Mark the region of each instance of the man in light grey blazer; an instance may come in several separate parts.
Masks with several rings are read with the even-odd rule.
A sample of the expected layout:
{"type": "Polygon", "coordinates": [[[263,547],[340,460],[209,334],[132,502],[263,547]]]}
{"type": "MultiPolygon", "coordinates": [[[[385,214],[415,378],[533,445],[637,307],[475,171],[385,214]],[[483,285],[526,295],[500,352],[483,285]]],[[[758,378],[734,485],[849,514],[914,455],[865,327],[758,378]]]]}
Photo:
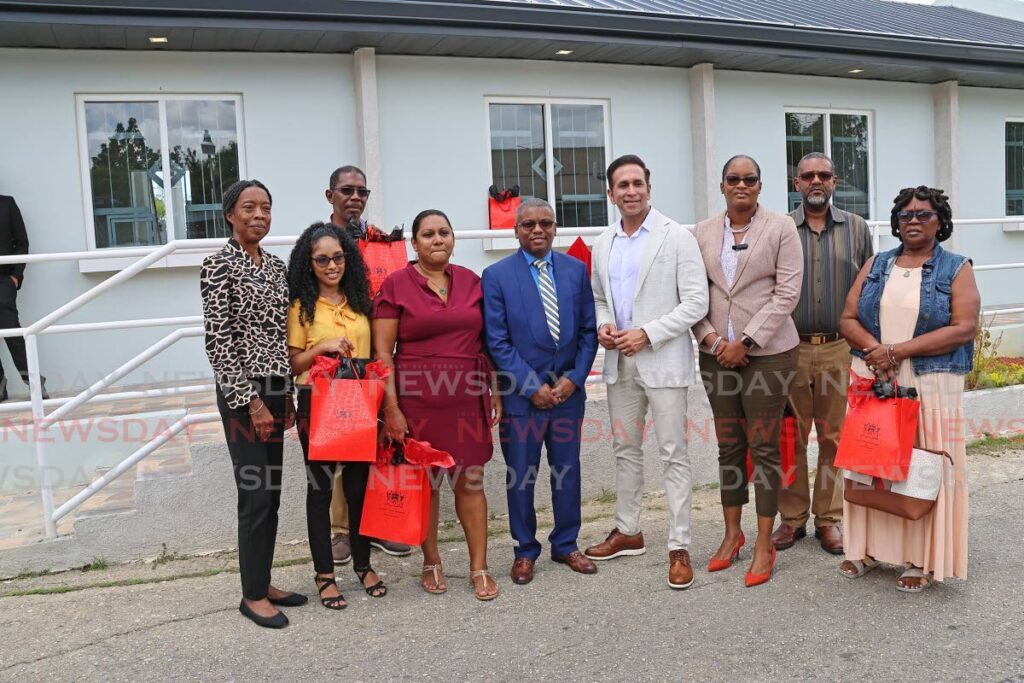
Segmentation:
{"type": "Polygon", "coordinates": [[[599,343],[605,348],[603,378],[608,386],[608,401],[616,463],[616,525],[605,541],[587,549],[585,554],[595,561],[645,553],[646,549],[639,522],[643,489],[643,438],[648,407],[651,411],[664,471],[669,517],[669,586],[680,590],[694,583],[688,548],[690,542],[691,470],[686,441],[687,387],[697,382],[690,327],[706,316],[708,308],[708,280],[699,248],[691,233],[650,206],[650,172],[639,156],[627,155],[614,160],[608,167],[609,196],[622,216],[597,238],[593,253],[592,285],[594,292],[599,343]]]}

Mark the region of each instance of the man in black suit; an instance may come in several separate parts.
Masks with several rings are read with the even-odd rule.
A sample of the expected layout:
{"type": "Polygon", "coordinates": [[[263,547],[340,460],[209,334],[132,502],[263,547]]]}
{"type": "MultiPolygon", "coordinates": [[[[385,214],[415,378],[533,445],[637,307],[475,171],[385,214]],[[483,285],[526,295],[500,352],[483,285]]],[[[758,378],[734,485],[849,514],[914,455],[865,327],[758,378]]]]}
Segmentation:
{"type": "MultiPolygon", "coordinates": [[[[13,197],[0,195],[0,255],[28,254],[29,242],[24,221],[13,197]]],[[[17,303],[17,292],[23,283],[25,264],[6,264],[0,264],[0,329],[16,328],[21,327],[18,316],[17,303]]],[[[19,336],[6,337],[6,342],[14,363],[24,382],[28,384],[28,369],[24,337],[19,336]]],[[[0,363],[0,402],[8,400],[7,384],[2,365],[0,363]]],[[[42,393],[46,399],[45,387],[42,393]]]]}

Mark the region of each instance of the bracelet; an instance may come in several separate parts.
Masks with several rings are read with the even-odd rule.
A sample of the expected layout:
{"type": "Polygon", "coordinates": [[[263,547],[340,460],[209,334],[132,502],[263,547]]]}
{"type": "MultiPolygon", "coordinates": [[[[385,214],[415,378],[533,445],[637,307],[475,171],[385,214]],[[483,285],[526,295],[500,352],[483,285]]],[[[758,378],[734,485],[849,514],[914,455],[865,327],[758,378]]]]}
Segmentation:
{"type": "Polygon", "coordinates": [[[895,357],[894,348],[894,344],[889,344],[886,351],[886,355],[889,362],[894,369],[898,364],[895,357]]]}
{"type": "Polygon", "coordinates": [[[719,336],[715,342],[711,345],[710,352],[713,354],[715,354],[717,348],[723,341],[725,337],[719,336]]]}
{"type": "Polygon", "coordinates": [[[254,411],[253,410],[249,410],[249,415],[253,416],[259,413],[266,408],[265,404],[261,399],[260,405],[261,406],[254,411]]]}

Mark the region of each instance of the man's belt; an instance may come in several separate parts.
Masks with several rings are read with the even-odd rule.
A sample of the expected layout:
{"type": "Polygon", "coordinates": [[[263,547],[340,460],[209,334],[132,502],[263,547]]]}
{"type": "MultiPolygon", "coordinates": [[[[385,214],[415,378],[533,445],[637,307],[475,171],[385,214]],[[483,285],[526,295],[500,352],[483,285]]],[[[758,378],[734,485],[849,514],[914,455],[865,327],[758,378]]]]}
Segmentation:
{"type": "Polygon", "coordinates": [[[841,335],[837,332],[833,332],[829,333],[805,334],[799,334],[799,338],[801,342],[809,343],[812,345],[819,345],[836,341],[840,339],[841,335]]]}

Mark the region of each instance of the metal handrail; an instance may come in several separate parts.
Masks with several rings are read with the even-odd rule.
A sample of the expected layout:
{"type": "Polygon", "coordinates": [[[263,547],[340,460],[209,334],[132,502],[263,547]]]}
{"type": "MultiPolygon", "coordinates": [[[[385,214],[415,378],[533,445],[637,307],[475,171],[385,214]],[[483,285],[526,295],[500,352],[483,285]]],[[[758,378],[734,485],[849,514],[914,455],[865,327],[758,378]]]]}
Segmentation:
{"type": "MultiPolygon", "coordinates": [[[[203,321],[200,316],[189,316],[56,325],[56,323],[85,304],[133,277],[158,261],[176,253],[203,253],[215,251],[224,245],[223,237],[193,240],[172,241],[162,246],[70,252],[0,256],[0,264],[52,262],[122,258],[138,258],[135,262],[26,327],[0,330],[0,338],[19,336],[25,337],[31,401],[6,404],[0,412],[7,412],[31,405],[35,432],[37,466],[40,472],[41,495],[46,533],[49,538],[56,538],[56,522],[189,425],[217,420],[218,414],[185,415],[164,433],[154,438],[85,489],[55,510],[46,447],[45,432],[56,422],[87,402],[105,402],[211,391],[215,385],[208,385],[106,394],[100,392],[180,339],[204,334],[202,326],[180,328],[144,350],[99,381],[73,397],[43,400],[37,341],[38,335],[199,324],[203,321]],[[43,408],[57,406],[48,416],[43,408]]],[[[490,239],[508,237],[500,231],[488,230],[456,230],[458,239],[490,239]]],[[[1022,217],[1003,217],[992,219],[955,219],[954,225],[1022,223],[1022,217]]],[[[604,232],[605,227],[559,229],[560,236],[593,236],[604,232]]],[[[868,221],[874,250],[878,251],[880,238],[889,224],[884,221],[868,221]]],[[[268,247],[293,245],[298,235],[266,237],[261,244],[268,247]]],[[[1024,268],[1024,263],[975,265],[975,272],[1024,268]]],[[[1024,307],[984,312],[991,315],[1024,312],[1024,307]]],[[[682,226],[692,230],[694,224],[682,226]]]]}

